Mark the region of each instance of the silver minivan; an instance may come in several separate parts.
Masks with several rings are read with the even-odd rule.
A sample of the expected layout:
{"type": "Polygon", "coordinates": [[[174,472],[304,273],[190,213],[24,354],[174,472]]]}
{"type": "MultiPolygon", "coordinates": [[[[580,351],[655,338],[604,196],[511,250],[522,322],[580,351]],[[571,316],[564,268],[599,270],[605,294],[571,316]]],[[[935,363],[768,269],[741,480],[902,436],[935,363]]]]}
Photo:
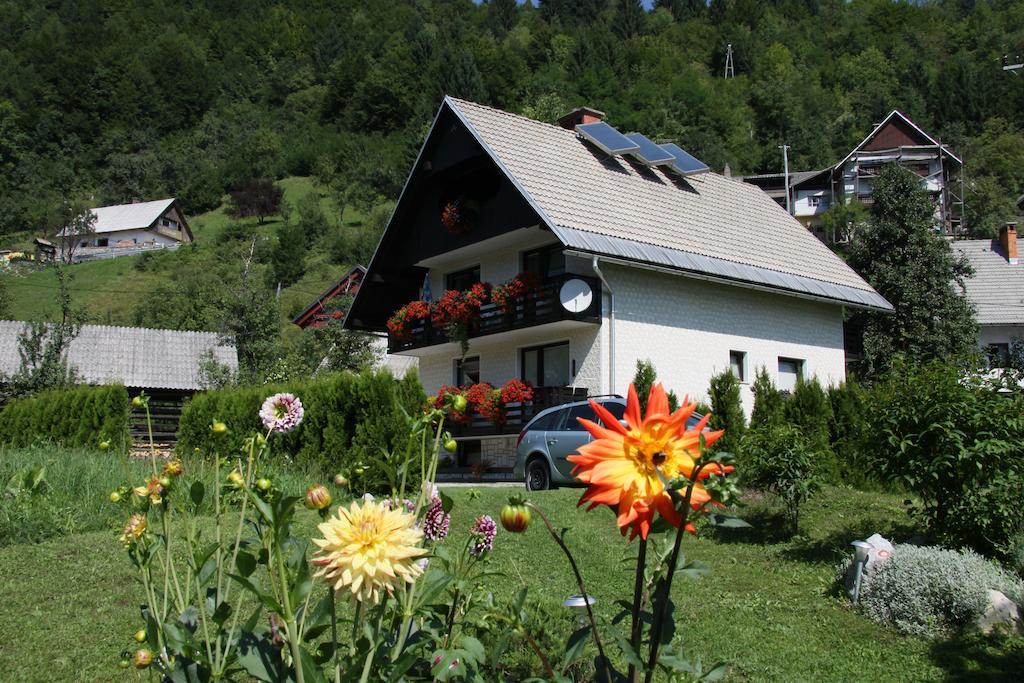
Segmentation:
{"type": "MultiPolygon", "coordinates": [[[[601,405],[622,422],[627,400],[618,395],[595,397],[546,409],[529,422],[519,435],[516,461],[513,472],[516,479],[523,478],[527,490],[544,490],[561,485],[580,485],[572,473],[573,463],[567,461],[567,457],[576,453],[581,446],[589,442],[592,437],[579,423],[578,417],[600,423],[590,404],[590,399],[601,405]]],[[[687,421],[687,427],[692,429],[703,416],[694,412],[687,421]]]]}

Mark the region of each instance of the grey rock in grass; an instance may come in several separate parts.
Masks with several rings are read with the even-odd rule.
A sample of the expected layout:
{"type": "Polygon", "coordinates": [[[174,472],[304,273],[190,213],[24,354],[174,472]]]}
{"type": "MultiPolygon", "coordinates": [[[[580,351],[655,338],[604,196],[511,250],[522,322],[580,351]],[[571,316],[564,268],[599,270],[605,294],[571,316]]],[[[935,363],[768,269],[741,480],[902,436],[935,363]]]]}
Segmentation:
{"type": "Polygon", "coordinates": [[[997,629],[1004,629],[1017,634],[1024,633],[1024,627],[1020,607],[1012,600],[1000,591],[989,589],[986,595],[987,602],[984,613],[975,621],[975,625],[982,633],[989,633],[997,629]]]}

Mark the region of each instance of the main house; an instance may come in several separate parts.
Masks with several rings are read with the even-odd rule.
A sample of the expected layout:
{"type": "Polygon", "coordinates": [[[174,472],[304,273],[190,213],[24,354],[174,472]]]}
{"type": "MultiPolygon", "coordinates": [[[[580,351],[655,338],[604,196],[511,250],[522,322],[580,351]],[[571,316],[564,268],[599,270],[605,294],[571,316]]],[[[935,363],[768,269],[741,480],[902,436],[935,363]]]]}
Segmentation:
{"type": "MultiPolygon", "coordinates": [[[[349,328],[383,333],[396,310],[408,314],[408,327],[388,337],[391,353],[418,357],[421,379],[429,393],[445,385],[524,380],[535,387],[534,400],[522,419],[541,407],[586,395],[625,394],[638,360],[650,360],[668,389],[703,400],[712,375],[732,367],[743,381],[742,400],[749,413],[753,400],[749,381],[762,366],[782,388],[792,388],[799,376],[816,376],[828,384],[844,380],[843,309],[849,307],[889,311],[891,306],[839,258],[758,188],[714,173],[674,144],[658,145],[639,134],[621,135],[593,109],[575,110],[554,126],[459,99],[444,99],[344,323],[349,328]],[[470,290],[475,283],[505,285],[453,339],[436,317],[447,291],[470,290]],[[459,337],[468,337],[468,352],[463,355],[459,337]],[[412,304],[420,300],[437,300],[438,305],[412,304]]],[[[481,453],[492,464],[507,464],[522,420],[499,427],[463,430],[465,451],[481,453]]]]}
{"type": "Polygon", "coordinates": [[[935,225],[946,235],[956,235],[963,232],[962,217],[963,209],[962,160],[946,146],[931,136],[900,111],[893,110],[870,132],[866,138],[835,165],[821,170],[744,176],[743,181],[758,186],[807,227],[827,242],[846,242],[852,236],[844,229],[835,234],[825,234],[821,217],[832,206],[857,200],[870,206],[873,181],[887,164],[896,163],[919,175],[921,188],[929,193],[935,207],[935,225]]]}
{"type": "Polygon", "coordinates": [[[71,234],[66,230],[61,234],[62,254],[73,255],[74,260],[125,255],[146,248],[177,248],[180,244],[193,242],[193,236],[177,200],[172,198],[153,201],[98,207],[90,210],[94,216],[93,233],[85,235],[71,234]]]}

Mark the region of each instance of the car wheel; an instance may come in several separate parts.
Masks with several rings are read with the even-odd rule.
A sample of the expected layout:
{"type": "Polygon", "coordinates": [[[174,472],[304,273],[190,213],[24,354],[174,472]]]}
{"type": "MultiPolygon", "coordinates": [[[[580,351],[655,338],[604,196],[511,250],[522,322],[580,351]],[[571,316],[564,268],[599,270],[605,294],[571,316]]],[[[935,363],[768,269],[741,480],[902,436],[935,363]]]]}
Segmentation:
{"type": "Polygon", "coordinates": [[[536,458],[530,462],[527,466],[525,474],[525,485],[527,490],[534,491],[547,490],[551,488],[551,482],[550,473],[546,463],[542,458],[536,458]]]}

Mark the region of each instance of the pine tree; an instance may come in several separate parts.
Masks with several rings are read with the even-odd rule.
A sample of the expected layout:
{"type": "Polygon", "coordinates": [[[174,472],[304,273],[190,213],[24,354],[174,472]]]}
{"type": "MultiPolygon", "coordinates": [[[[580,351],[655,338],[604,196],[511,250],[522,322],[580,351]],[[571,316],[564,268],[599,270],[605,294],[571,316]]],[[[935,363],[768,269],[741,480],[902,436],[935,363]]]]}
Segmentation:
{"type": "Polygon", "coordinates": [[[766,368],[762,366],[757,372],[751,389],[754,395],[754,404],[751,415],[750,424],[750,429],[759,428],[783,421],[784,417],[783,413],[784,405],[783,398],[770,377],[766,368]]]}
{"type": "Polygon", "coordinates": [[[645,414],[649,393],[657,378],[655,370],[652,363],[648,360],[640,360],[638,359],[636,363],[636,371],[632,383],[639,399],[641,410],[641,415],[645,414]]]}
{"type": "Polygon", "coordinates": [[[279,225],[276,231],[276,245],[270,256],[272,284],[291,285],[301,278],[305,271],[305,256],[307,252],[306,236],[302,225],[298,222],[284,222],[279,225]]]}
{"type": "Polygon", "coordinates": [[[721,373],[712,377],[710,381],[709,394],[711,403],[712,415],[708,425],[713,429],[724,429],[725,433],[714,446],[715,450],[735,453],[739,446],[746,429],[746,423],[741,400],[739,380],[730,368],[721,373]]]}
{"type": "Polygon", "coordinates": [[[640,0],[618,0],[613,25],[613,29],[620,38],[627,39],[636,36],[642,32],[646,15],[640,0]]]}
{"type": "Polygon", "coordinates": [[[518,5],[516,0],[491,0],[488,4],[488,22],[498,35],[503,35],[509,31],[514,27],[518,13],[518,5]]]}
{"type": "Polygon", "coordinates": [[[930,199],[920,188],[918,175],[896,165],[889,165],[873,183],[872,219],[859,233],[851,248],[849,262],[894,308],[894,313],[860,312],[850,320],[854,329],[862,332],[864,356],[861,376],[872,377],[885,370],[897,353],[914,359],[953,359],[966,357],[976,349],[977,327],[970,304],[956,289],[972,272],[965,258],[955,256],[949,242],[933,230],[934,208],[930,199]]]}

